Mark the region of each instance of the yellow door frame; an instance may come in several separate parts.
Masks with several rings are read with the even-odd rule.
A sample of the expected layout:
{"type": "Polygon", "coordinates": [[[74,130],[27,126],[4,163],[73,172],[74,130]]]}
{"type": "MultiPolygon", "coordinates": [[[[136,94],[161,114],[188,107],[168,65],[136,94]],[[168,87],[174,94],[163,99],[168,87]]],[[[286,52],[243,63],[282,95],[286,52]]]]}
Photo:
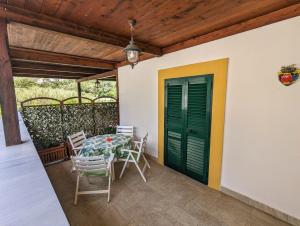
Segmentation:
{"type": "Polygon", "coordinates": [[[212,107],[211,134],[210,139],[209,177],[208,180],[208,186],[213,189],[220,190],[222,159],[222,155],[224,131],[225,108],[228,64],[228,58],[200,63],[159,70],[158,75],[158,160],[160,164],[164,165],[164,115],[165,79],[185,77],[213,74],[213,84],[212,107]]]}

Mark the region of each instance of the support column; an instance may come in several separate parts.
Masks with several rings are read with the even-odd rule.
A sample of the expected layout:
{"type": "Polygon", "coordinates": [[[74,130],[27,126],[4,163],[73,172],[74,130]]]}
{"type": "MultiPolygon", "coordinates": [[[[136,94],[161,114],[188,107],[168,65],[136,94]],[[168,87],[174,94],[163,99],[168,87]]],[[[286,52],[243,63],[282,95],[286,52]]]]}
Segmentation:
{"type": "Polygon", "coordinates": [[[117,98],[117,104],[118,118],[118,124],[120,124],[120,115],[119,100],[119,79],[118,75],[119,77],[118,73],[118,69],[116,75],[116,90],[117,94],[116,92],[117,98]]]}
{"type": "Polygon", "coordinates": [[[8,44],[7,29],[7,24],[6,20],[0,18],[0,100],[2,116],[3,126],[6,144],[8,146],[19,144],[21,143],[21,139],[20,132],[18,117],[16,99],[12,70],[9,54],[8,44]]]}
{"type": "Polygon", "coordinates": [[[81,89],[81,83],[79,82],[77,82],[78,99],[80,105],[82,102],[81,89]]]}

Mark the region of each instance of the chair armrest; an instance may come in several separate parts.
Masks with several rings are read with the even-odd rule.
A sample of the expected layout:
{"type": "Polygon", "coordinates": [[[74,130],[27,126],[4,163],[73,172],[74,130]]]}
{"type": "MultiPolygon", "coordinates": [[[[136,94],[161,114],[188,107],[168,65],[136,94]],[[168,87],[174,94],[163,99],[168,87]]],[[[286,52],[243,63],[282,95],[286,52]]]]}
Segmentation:
{"type": "Polygon", "coordinates": [[[74,155],[79,155],[80,154],[83,147],[75,147],[77,148],[73,148],[72,151],[76,154],[74,155]]]}
{"type": "Polygon", "coordinates": [[[120,150],[125,152],[132,153],[137,153],[138,155],[139,152],[132,150],[124,149],[120,150]]]}
{"type": "Polygon", "coordinates": [[[142,142],[140,141],[133,141],[134,145],[134,149],[133,147],[134,151],[138,146],[139,148],[139,145],[142,145],[142,142]]]}

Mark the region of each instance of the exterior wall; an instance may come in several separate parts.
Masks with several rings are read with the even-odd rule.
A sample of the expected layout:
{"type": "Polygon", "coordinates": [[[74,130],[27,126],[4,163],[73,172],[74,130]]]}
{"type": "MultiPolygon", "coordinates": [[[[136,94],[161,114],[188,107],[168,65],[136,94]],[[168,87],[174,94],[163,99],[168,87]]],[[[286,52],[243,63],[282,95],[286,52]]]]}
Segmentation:
{"type": "Polygon", "coordinates": [[[281,66],[296,63],[300,66],[300,16],[288,20],[222,39],[141,62],[132,70],[128,65],[119,69],[120,95],[120,120],[122,125],[131,124],[136,126],[136,134],[141,137],[148,130],[149,138],[148,153],[157,157],[158,133],[158,70],[184,65],[225,58],[229,58],[229,64],[227,90],[225,118],[225,128],[223,150],[223,162],[221,180],[221,185],[300,219],[300,198],[299,194],[300,180],[300,121],[297,116],[300,115],[300,108],[298,104],[300,97],[300,81],[289,87],[284,86],[278,81],[277,74],[281,66]]]}

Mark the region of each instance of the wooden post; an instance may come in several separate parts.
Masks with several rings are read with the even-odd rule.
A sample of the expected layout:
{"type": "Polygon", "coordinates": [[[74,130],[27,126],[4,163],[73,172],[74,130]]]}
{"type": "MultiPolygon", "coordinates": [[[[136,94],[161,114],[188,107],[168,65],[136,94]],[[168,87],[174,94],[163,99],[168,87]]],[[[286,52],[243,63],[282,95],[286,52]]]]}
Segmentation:
{"type": "Polygon", "coordinates": [[[117,70],[116,77],[116,90],[117,94],[116,92],[117,98],[117,104],[118,118],[118,124],[120,124],[120,115],[119,100],[119,79],[118,75],[119,77],[118,72],[117,70]]]}
{"type": "Polygon", "coordinates": [[[82,102],[81,89],[81,83],[79,82],[77,82],[78,99],[80,105],[82,102]]]}
{"type": "Polygon", "coordinates": [[[21,139],[20,132],[18,117],[14,84],[12,73],[12,69],[9,54],[8,44],[7,29],[7,23],[5,19],[0,19],[0,99],[2,115],[3,126],[6,144],[8,146],[19,144],[21,143],[21,139]]]}

